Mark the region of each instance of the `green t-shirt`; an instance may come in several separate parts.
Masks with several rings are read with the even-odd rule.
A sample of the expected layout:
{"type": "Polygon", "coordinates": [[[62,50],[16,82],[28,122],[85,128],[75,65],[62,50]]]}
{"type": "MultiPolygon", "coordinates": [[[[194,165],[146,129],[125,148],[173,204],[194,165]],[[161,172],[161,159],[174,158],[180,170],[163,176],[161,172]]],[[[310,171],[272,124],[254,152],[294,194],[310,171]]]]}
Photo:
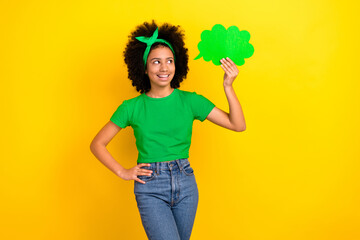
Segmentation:
{"type": "Polygon", "coordinates": [[[191,141],[193,121],[196,119],[204,121],[215,105],[205,97],[194,92],[190,92],[176,89],[169,95],[162,98],[151,98],[144,93],[134,98],[128,100],[124,100],[111,117],[110,120],[117,125],[122,128],[129,126],[133,128],[136,141],[136,145],[139,152],[137,162],[142,163],[158,162],[174,160],[189,157],[189,150],[191,141]]]}

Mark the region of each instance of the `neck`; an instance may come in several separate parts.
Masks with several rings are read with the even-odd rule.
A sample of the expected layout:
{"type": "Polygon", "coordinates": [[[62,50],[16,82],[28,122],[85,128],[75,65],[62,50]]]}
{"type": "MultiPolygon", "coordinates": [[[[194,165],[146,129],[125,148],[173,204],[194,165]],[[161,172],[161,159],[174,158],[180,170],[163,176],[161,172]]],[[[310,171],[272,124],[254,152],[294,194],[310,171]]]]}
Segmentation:
{"type": "Polygon", "coordinates": [[[150,91],[147,92],[146,95],[153,98],[162,98],[168,96],[172,93],[174,89],[169,86],[170,87],[164,88],[151,88],[150,91]]]}

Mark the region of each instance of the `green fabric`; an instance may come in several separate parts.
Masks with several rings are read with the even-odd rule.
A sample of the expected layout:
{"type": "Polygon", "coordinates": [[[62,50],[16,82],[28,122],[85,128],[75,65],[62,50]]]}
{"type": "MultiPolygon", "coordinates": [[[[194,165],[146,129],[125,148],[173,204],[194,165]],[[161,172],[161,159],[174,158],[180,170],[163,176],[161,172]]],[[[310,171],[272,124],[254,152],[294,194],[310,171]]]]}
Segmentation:
{"type": "Polygon", "coordinates": [[[191,141],[193,121],[196,120],[204,121],[208,115],[215,106],[211,101],[195,92],[191,92],[175,89],[169,96],[162,98],[151,98],[144,93],[134,98],[128,100],[124,100],[118,107],[111,117],[110,120],[117,125],[122,128],[129,126],[133,128],[136,141],[136,145],[139,152],[137,162],[143,163],[169,161],[189,157],[189,150],[191,141]]]}
{"type": "Polygon", "coordinates": [[[142,42],[147,44],[147,46],[144,52],[143,56],[144,66],[146,70],[146,65],[148,56],[152,45],[157,42],[164,43],[169,46],[169,47],[173,53],[174,57],[174,61],[175,59],[175,53],[170,43],[167,41],[163,39],[158,39],[158,28],[157,28],[151,37],[139,36],[141,37],[136,37],[136,39],[142,42]]]}

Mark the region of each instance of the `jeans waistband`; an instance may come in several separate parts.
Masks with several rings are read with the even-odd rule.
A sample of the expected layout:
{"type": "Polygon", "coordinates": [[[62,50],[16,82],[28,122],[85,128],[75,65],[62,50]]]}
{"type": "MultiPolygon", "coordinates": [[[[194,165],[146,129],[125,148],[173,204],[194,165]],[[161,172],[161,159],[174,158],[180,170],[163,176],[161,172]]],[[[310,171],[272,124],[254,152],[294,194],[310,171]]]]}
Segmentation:
{"type": "Polygon", "coordinates": [[[156,173],[159,173],[160,170],[174,170],[179,169],[181,172],[183,168],[187,164],[189,164],[188,158],[182,158],[184,159],[179,159],[170,161],[162,162],[155,162],[149,163],[150,165],[150,167],[143,167],[147,169],[152,169],[156,171],[156,173]]]}

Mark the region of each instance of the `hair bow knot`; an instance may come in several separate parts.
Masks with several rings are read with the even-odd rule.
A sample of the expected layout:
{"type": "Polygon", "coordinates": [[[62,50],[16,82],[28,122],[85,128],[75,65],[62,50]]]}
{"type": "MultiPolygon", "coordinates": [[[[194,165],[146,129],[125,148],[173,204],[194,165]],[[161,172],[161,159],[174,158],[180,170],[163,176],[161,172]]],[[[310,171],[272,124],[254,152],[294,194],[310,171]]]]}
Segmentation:
{"type": "Polygon", "coordinates": [[[167,41],[163,39],[158,39],[158,28],[157,28],[151,37],[147,37],[143,36],[135,37],[139,41],[147,44],[143,57],[144,64],[145,70],[148,56],[152,45],[157,42],[164,43],[169,46],[169,47],[173,53],[175,60],[175,53],[170,43],[167,41]]]}

